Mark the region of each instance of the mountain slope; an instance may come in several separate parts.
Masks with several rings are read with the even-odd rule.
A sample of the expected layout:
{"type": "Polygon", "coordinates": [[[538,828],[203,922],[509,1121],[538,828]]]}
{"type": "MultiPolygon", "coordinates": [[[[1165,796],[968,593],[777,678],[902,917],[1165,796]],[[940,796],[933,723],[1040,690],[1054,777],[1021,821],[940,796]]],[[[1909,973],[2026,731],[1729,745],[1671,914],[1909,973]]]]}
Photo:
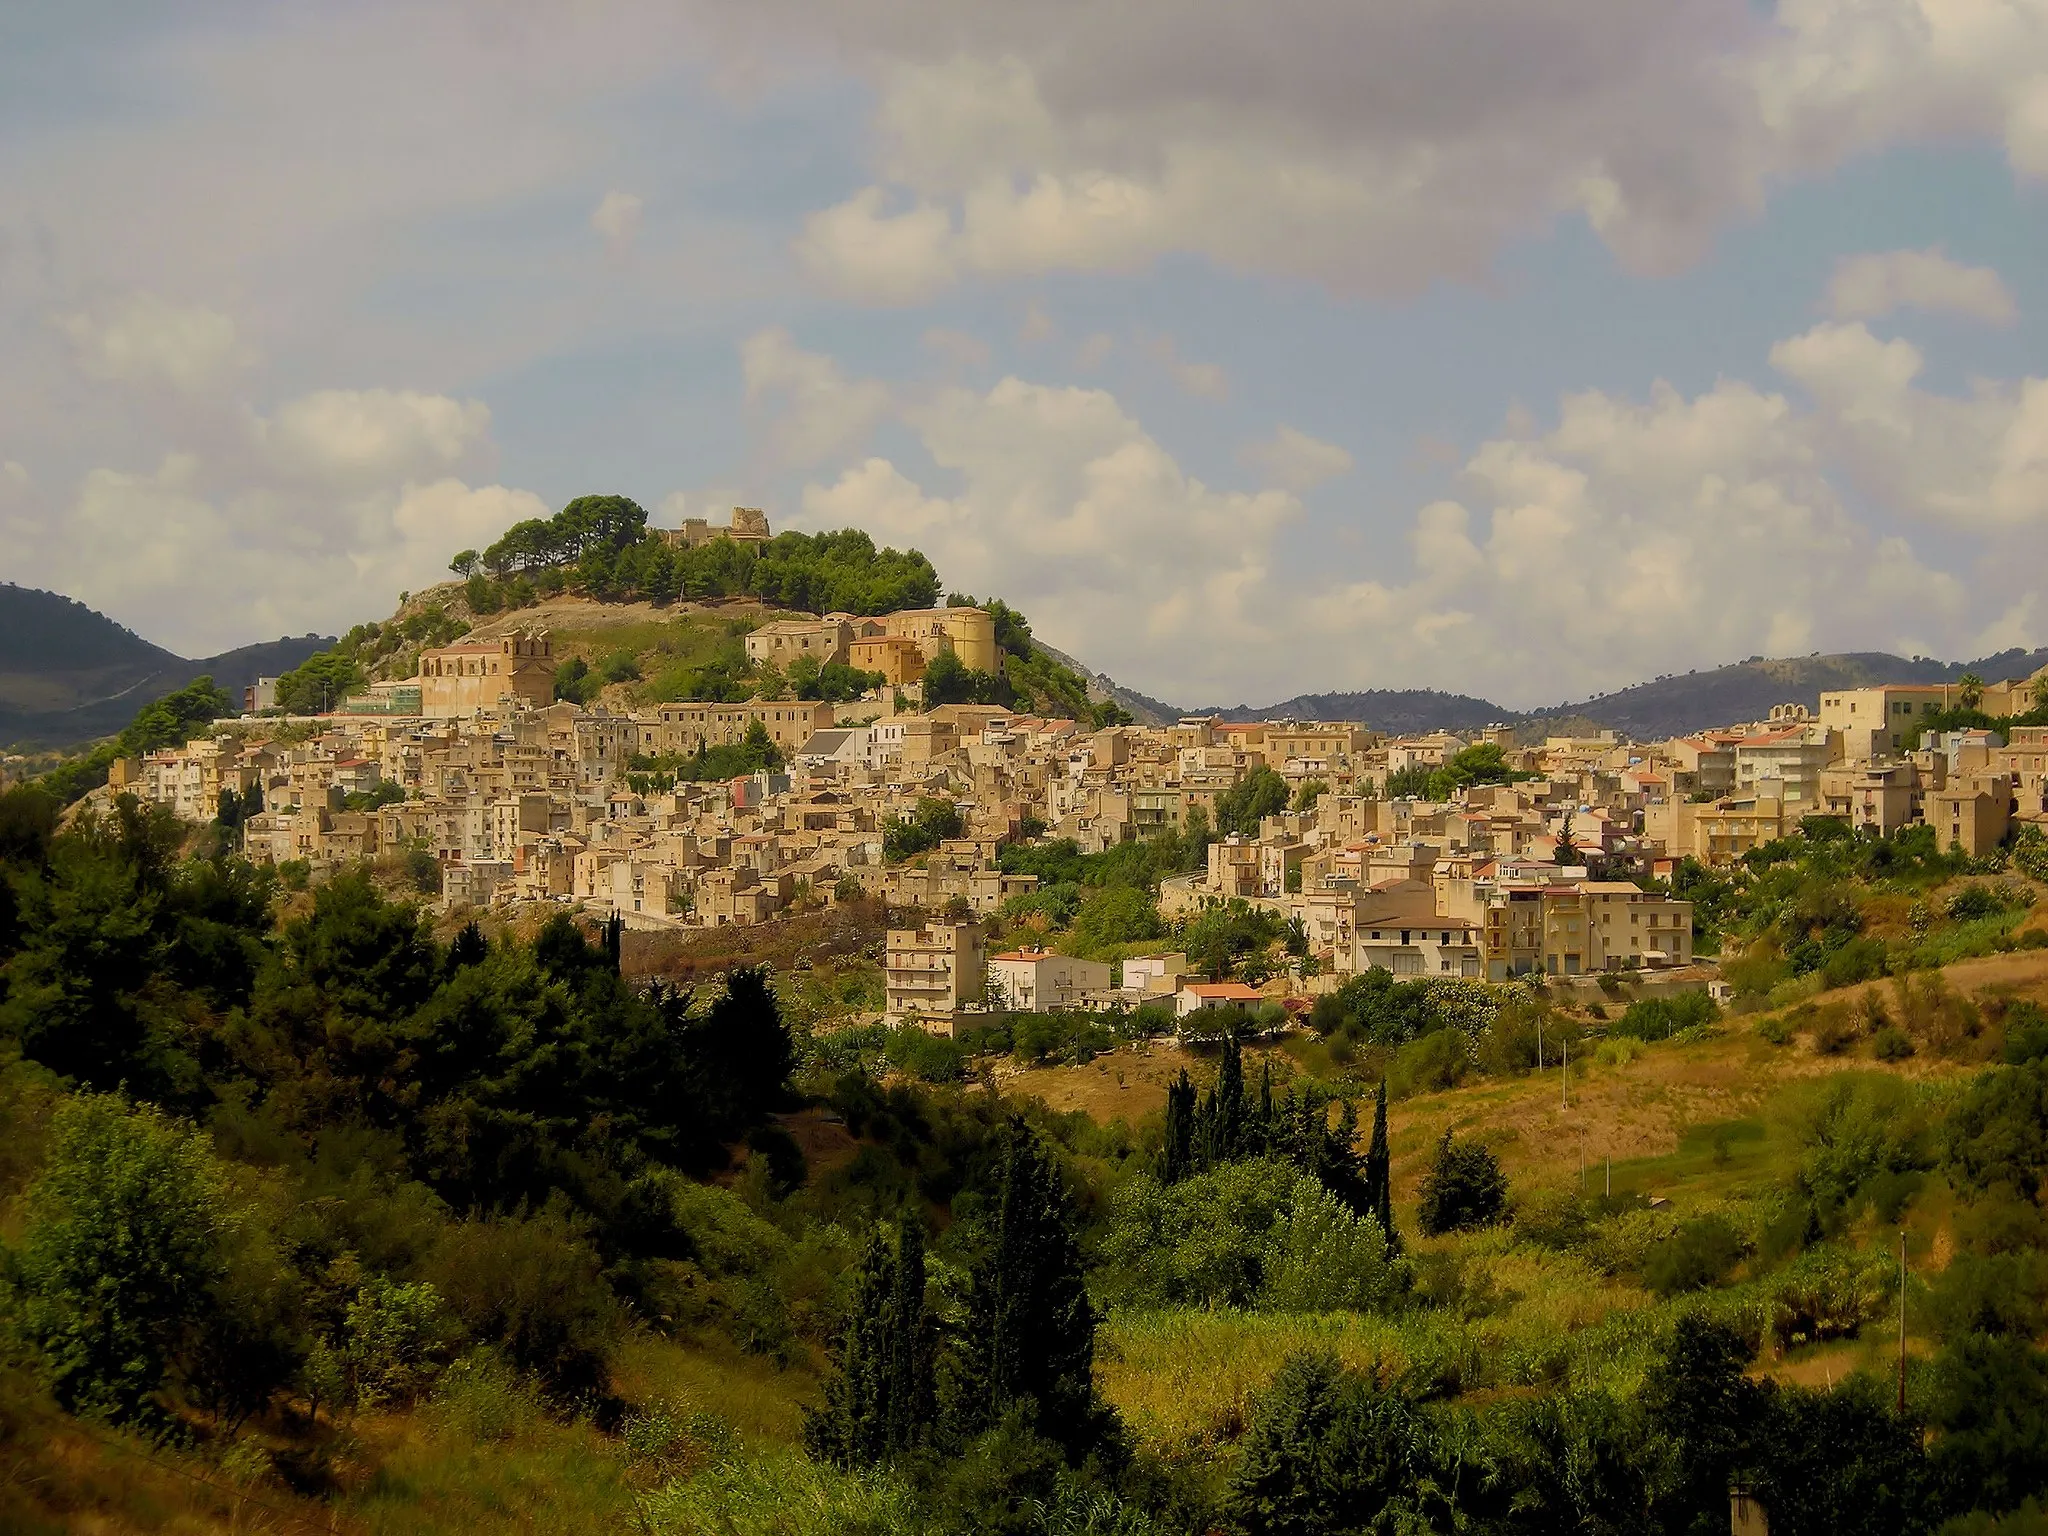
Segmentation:
{"type": "Polygon", "coordinates": [[[117,731],[147,702],[206,674],[233,696],[258,677],[287,671],[332,641],[315,635],[264,642],[201,659],[185,659],[153,644],[83,604],[59,594],[0,583],[0,743],[36,748],[71,746],[117,731]]]}
{"type": "Polygon", "coordinates": [[[1656,740],[1716,726],[1763,719],[1775,704],[1802,703],[1817,712],[1821,692],[1891,683],[1953,683],[1972,671],[1988,682],[2029,675],[2048,663],[2048,650],[2010,650],[1966,663],[1870,652],[1773,659],[1753,658],[1727,666],[1660,678],[1580,702],[1563,703],[1530,711],[1516,711],[1480,698],[1432,690],[1377,690],[1300,695],[1276,704],[1183,711],[1147,700],[1164,714],[1214,714],[1233,721],[1318,718],[1362,721],[1378,730],[1401,734],[1473,728],[1495,722],[1577,729],[1589,723],[1642,740],[1656,740]]]}
{"type": "Polygon", "coordinates": [[[1989,682],[2028,675],[2048,662],[2048,650],[2025,652],[2016,649],[1970,662],[1950,663],[1928,658],[1904,658],[1886,653],[1852,653],[1785,659],[1753,659],[1707,671],[1669,676],[1579,703],[1533,712],[1529,718],[1540,721],[1566,715],[1586,717],[1640,740],[1653,740],[1725,724],[1762,719],[1774,704],[1800,703],[1817,712],[1822,692],[1892,683],[1953,683],[1971,671],[1989,682]]]}
{"type": "Polygon", "coordinates": [[[1287,718],[1361,721],[1373,729],[1393,734],[1411,734],[1473,728],[1514,719],[1515,712],[1481,698],[1432,690],[1383,690],[1301,695],[1261,710],[1242,705],[1203,711],[1235,722],[1287,718]]]}

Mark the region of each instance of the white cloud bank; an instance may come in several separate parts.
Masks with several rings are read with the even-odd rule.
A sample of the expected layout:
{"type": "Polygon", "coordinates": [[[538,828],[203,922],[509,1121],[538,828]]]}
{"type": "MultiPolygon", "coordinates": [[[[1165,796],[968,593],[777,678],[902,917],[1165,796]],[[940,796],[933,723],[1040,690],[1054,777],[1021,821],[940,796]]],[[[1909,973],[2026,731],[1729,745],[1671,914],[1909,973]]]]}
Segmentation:
{"type": "Polygon", "coordinates": [[[71,343],[79,366],[91,377],[125,383],[163,385],[181,393],[198,393],[215,386],[251,358],[229,316],[204,306],[175,304],[149,292],[133,291],[87,311],[75,311],[53,316],[53,322],[71,343]]]}
{"type": "Polygon", "coordinates": [[[338,629],[388,611],[398,592],[442,579],[454,550],[488,541],[516,520],[548,513],[537,496],[497,485],[472,485],[465,476],[488,465],[490,413],[481,403],[426,392],[321,390],[283,402],[266,417],[216,401],[211,415],[195,419],[207,448],[167,452],[149,469],[101,467],[85,472],[70,495],[40,493],[25,473],[10,478],[0,513],[13,578],[52,586],[119,617],[155,641],[197,656],[277,634],[338,629]]]}
{"type": "Polygon", "coordinates": [[[1920,356],[1901,342],[1880,342],[1861,326],[1823,326],[1775,348],[1772,361],[1812,402],[1732,380],[1690,398],[1660,383],[1641,401],[1593,391],[1565,398],[1552,426],[1515,426],[1468,456],[1460,497],[1423,506],[1406,529],[1367,548],[1355,573],[1336,571],[1326,533],[1314,560],[1288,560],[1287,532],[1304,514],[1296,493],[1350,466],[1346,451],[1285,428],[1246,456],[1277,487],[1249,494],[1193,478],[1107,392],[1005,379],[986,391],[952,388],[895,405],[954,491],[937,495],[888,458],[867,457],[804,491],[801,520],[811,528],[852,524],[929,553],[953,588],[1000,594],[1024,608],[1047,638],[1139,688],[1186,703],[1271,699],[1310,689],[1433,685],[1485,693],[1511,705],[1558,702],[1718,659],[1855,645],[1962,654],[2044,639],[2021,553],[2048,533],[2048,381],[2029,380],[1956,399],[1915,389],[1920,356]]]}
{"type": "Polygon", "coordinates": [[[1782,0],[1768,19],[1743,0],[1448,0],[1431,5],[1282,0],[1251,9],[1227,0],[1132,0],[1111,8],[1059,0],[1024,6],[929,0],[784,0],[763,14],[832,36],[866,64],[879,92],[873,183],[810,217],[796,253],[828,290],[872,304],[914,303],[964,278],[1141,270],[1167,254],[1195,252],[1228,269],[1305,277],[1343,292],[1398,293],[1483,274],[1503,244],[1568,214],[1584,217],[1633,271],[1666,271],[1695,259],[1719,226],[1760,210],[1768,186],[1898,143],[1972,139],[2002,144],[2016,176],[2048,178],[2048,26],[2039,0],[1782,0]]]}

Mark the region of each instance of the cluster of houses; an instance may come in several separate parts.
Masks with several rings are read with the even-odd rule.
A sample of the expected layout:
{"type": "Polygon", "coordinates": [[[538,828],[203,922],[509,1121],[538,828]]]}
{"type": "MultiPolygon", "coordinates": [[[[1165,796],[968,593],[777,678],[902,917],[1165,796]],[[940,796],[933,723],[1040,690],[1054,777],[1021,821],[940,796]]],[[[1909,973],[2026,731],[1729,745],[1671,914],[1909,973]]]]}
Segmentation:
{"type": "MultiPolygon", "coordinates": [[[[760,698],[741,703],[673,703],[630,714],[551,700],[554,656],[543,632],[428,650],[413,680],[380,688],[311,723],[247,719],[208,738],[115,765],[110,782],[201,821],[213,819],[225,788],[251,807],[241,831],[252,858],[330,867],[404,850],[432,853],[448,908],[565,902],[643,930],[746,924],[863,895],[932,914],[927,927],[890,933],[885,962],[889,1015],[947,1028],[965,1011],[1171,1001],[1178,1011],[1258,1000],[1255,988],[1192,978],[1182,955],[1104,964],[1033,950],[986,953],[986,921],[1038,880],[998,869],[999,850],[1024,838],[1070,839],[1087,853],[1218,820],[1220,802],[1256,770],[1277,772],[1298,804],[1208,846],[1206,868],[1163,882],[1159,908],[1169,918],[1237,898],[1301,923],[1321,986],[1377,966],[1397,976],[1486,980],[1685,968],[1694,964],[1691,904],[1642,889],[1638,876],[1668,876],[1685,857],[1720,865],[1820,814],[1886,834],[1919,822],[1973,855],[1999,844],[2019,821],[2048,825],[2048,728],[1927,733],[1915,723],[1960,702],[1955,686],[1895,686],[1824,694],[1818,715],[1792,704],[1761,721],[1648,745],[1603,734],[1524,745],[1509,727],[1388,739],[1359,723],[1191,720],[1099,730],[983,704],[906,708],[899,689],[943,649],[991,666],[995,638],[981,609],[939,609],[858,621],[839,615],[767,624],[747,638],[761,661],[841,660],[892,680],[852,705],[760,698]],[[784,755],[783,769],[641,793],[628,782],[635,757],[678,758],[745,739],[757,724],[784,755]],[[1499,745],[1516,781],[1470,785],[1443,800],[1385,796],[1391,775],[1439,767],[1484,741],[1499,745]],[[959,834],[904,860],[886,857],[887,831],[935,798],[958,810],[959,834]]],[[[2039,678],[2000,685],[2020,700],[2039,678]]]]}

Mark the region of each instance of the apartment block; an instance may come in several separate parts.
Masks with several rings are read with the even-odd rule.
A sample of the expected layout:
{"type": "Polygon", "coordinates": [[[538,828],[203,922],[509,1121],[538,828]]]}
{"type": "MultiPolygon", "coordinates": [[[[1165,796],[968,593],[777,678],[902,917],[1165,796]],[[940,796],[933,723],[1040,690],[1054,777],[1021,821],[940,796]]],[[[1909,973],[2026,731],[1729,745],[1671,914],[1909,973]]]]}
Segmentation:
{"type": "Polygon", "coordinates": [[[986,968],[982,930],[977,922],[935,923],[924,929],[888,931],[885,950],[886,1021],[895,1024],[913,1024],[949,1038],[958,1032],[962,1008],[983,1003],[986,993],[986,968]]]}

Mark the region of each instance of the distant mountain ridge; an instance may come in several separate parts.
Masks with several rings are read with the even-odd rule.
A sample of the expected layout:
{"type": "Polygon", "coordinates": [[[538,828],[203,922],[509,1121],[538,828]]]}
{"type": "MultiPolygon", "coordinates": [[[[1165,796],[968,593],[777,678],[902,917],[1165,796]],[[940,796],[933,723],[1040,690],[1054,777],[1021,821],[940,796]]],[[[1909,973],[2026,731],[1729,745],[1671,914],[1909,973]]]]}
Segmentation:
{"type": "Polygon", "coordinates": [[[1480,698],[1432,690],[1378,690],[1300,695],[1265,708],[1242,705],[1180,712],[1159,704],[1165,714],[1218,715],[1235,722],[1290,718],[1355,720],[1393,734],[1466,729],[1497,723],[1529,727],[1591,723],[1640,740],[1658,740],[1727,724],[1762,719],[1777,704],[1800,703],[1817,712],[1821,692],[1891,683],[1953,683],[1972,671],[1988,682],[2029,675],[2048,663],[2048,648],[2031,651],[2016,648],[1965,663],[1866,652],[1774,659],[1757,657],[1722,667],[1659,678],[1587,700],[1521,712],[1480,698]]]}
{"type": "Polygon", "coordinates": [[[145,703],[207,674],[233,697],[259,677],[282,674],[335,641],[315,635],[256,643],[204,659],[186,659],[155,645],[84,604],[56,593],[0,582],[0,744],[34,749],[75,746],[120,730],[145,703]]]}

